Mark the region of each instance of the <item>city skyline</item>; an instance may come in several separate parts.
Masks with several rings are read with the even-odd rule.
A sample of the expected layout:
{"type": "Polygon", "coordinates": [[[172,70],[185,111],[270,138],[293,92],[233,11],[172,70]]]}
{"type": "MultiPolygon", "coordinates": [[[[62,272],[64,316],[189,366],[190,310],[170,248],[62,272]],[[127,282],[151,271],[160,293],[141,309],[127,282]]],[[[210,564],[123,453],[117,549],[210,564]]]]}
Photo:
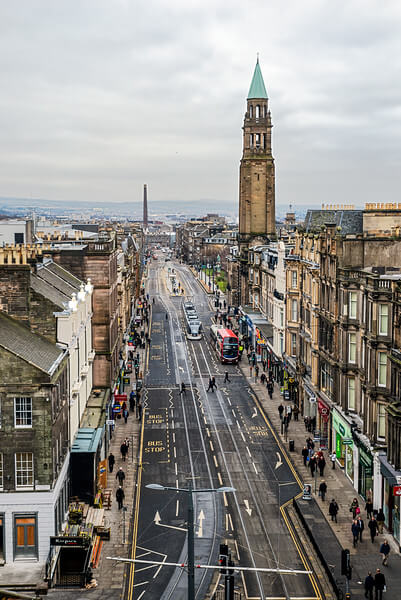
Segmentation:
{"type": "Polygon", "coordinates": [[[399,29],[401,9],[394,1],[380,7],[378,2],[350,3],[343,7],[324,2],[290,3],[286,14],[275,4],[266,8],[255,2],[231,4],[229,12],[222,2],[197,3],[122,2],[57,3],[57,7],[45,0],[32,7],[29,2],[1,6],[2,36],[2,70],[7,82],[2,95],[0,197],[42,198],[66,202],[140,202],[144,183],[149,184],[149,201],[193,205],[200,202],[218,202],[223,212],[238,210],[238,171],[242,145],[242,125],[248,91],[258,51],[273,118],[273,148],[276,164],[278,205],[362,204],[375,201],[394,202],[401,179],[397,167],[401,157],[399,91],[399,29]]]}

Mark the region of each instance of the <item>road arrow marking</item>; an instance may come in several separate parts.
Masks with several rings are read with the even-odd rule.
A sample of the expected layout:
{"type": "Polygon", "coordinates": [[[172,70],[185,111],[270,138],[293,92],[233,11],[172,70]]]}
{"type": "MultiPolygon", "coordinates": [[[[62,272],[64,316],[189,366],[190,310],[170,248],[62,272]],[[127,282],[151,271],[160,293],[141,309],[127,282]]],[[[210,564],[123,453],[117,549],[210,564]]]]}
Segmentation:
{"type": "Polygon", "coordinates": [[[179,370],[182,370],[180,371],[184,372],[184,368],[180,366],[178,366],[179,370]]]}
{"type": "Polygon", "coordinates": [[[256,417],[257,417],[257,408],[255,405],[254,410],[254,412],[251,417],[252,419],[256,417]]]}
{"type": "Polygon", "coordinates": [[[249,502],[246,498],[244,501],[245,507],[245,509],[249,516],[251,516],[252,512],[252,510],[249,506],[249,502]]]}
{"type": "Polygon", "coordinates": [[[276,465],[275,464],[275,469],[279,468],[283,463],[282,464],[281,456],[279,452],[276,452],[277,460],[278,458],[276,465]]]}
{"type": "Polygon", "coordinates": [[[168,525],[161,523],[161,519],[159,511],[156,511],[155,518],[154,516],[154,521],[155,525],[173,529],[178,530],[182,532],[186,533],[186,529],[179,527],[168,525]]]}
{"type": "Polygon", "coordinates": [[[199,537],[203,537],[203,521],[205,518],[205,516],[203,511],[201,508],[198,518],[199,525],[197,535],[199,537]]]}

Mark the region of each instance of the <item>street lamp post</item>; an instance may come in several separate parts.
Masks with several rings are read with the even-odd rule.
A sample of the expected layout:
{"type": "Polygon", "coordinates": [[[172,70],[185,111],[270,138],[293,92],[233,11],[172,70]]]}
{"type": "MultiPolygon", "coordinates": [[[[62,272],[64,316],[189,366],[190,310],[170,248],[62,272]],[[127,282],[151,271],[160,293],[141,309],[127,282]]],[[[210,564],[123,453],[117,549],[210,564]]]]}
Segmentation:
{"type": "Polygon", "coordinates": [[[146,485],[147,488],[162,491],[166,491],[185,492],[188,496],[187,530],[188,540],[188,592],[187,596],[188,600],[195,600],[195,572],[194,549],[194,516],[193,493],[208,493],[213,492],[217,493],[232,492],[237,491],[232,487],[224,486],[216,489],[212,488],[206,489],[193,489],[192,482],[191,480],[187,488],[182,488],[166,486],[158,484],[150,484],[146,485]]]}

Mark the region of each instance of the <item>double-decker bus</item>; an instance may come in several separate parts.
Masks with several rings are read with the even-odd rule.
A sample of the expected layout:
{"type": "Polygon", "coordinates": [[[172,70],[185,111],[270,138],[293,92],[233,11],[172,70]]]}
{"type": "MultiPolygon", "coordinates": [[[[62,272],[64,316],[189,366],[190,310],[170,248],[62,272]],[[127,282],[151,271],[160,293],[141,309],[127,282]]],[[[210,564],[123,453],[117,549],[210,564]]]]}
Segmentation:
{"type": "Polygon", "coordinates": [[[222,328],[221,326],[214,325],[210,328],[211,342],[212,344],[218,354],[221,363],[237,363],[239,354],[239,340],[235,333],[229,329],[222,328]]]}

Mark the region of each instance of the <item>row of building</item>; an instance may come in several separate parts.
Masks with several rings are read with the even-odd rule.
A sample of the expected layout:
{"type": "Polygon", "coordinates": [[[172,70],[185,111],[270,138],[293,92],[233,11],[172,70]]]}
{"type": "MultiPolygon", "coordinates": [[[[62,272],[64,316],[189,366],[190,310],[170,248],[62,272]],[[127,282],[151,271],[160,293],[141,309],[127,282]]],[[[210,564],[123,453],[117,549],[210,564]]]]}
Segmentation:
{"type": "Polygon", "coordinates": [[[3,564],[28,559],[44,562],[49,552],[49,538],[60,533],[66,514],[69,498],[85,487],[88,501],[96,490],[96,465],[105,458],[112,429],[108,424],[113,393],[119,391],[124,373],[124,337],[129,326],[135,299],[140,294],[142,254],[142,230],[133,225],[119,226],[69,228],[55,224],[46,231],[34,231],[31,221],[24,226],[4,220],[0,222],[0,234],[10,240],[11,235],[22,243],[4,243],[0,248],[0,560],[3,564]],[[83,475],[79,457],[83,453],[90,456],[90,468],[83,475]]]}
{"type": "Polygon", "coordinates": [[[308,211],[303,225],[294,233],[262,245],[249,246],[246,266],[242,262],[237,249],[233,249],[228,268],[228,303],[240,307],[242,333],[255,348],[259,360],[265,359],[279,382],[284,399],[298,406],[300,413],[315,424],[313,433],[316,440],[322,447],[335,452],[339,463],[359,494],[365,498],[372,497],[375,509],[384,508],[387,526],[400,546],[401,442],[401,248],[401,204],[369,204],[362,210],[334,207],[308,211]],[[246,284],[240,279],[243,270],[247,273],[246,284]]]}

